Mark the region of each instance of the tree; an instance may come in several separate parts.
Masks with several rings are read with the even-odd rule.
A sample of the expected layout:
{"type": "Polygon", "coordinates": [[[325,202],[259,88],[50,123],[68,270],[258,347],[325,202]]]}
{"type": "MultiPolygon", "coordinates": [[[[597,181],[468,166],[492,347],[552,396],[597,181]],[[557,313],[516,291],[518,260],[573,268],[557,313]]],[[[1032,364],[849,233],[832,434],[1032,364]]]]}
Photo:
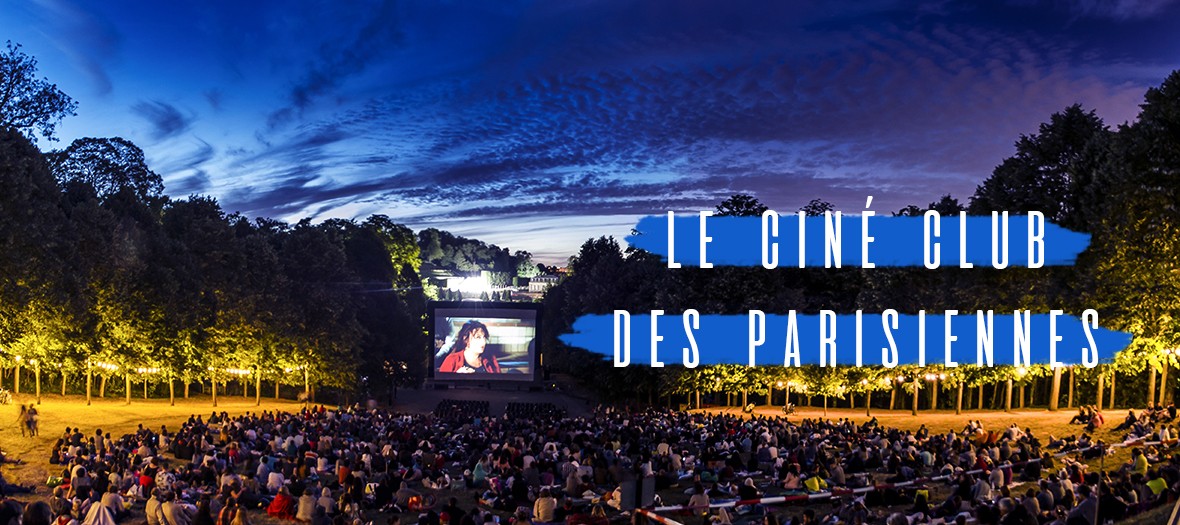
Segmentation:
{"type": "Polygon", "coordinates": [[[807,216],[822,216],[826,212],[831,211],[835,211],[835,207],[830,203],[821,199],[813,199],[806,205],[800,208],[799,211],[803,211],[807,216]]]}
{"type": "Polygon", "coordinates": [[[716,216],[760,216],[769,208],[754,197],[746,194],[735,194],[716,206],[716,216]]]}
{"type": "Polygon", "coordinates": [[[810,394],[823,396],[824,417],[828,411],[829,397],[843,398],[848,389],[845,383],[847,374],[849,369],[845,367],[829,367],[807,366],[802,368],[802,374],[807,390],[810,394]]]}
{"type": "Polygon", "coordinates": [[[48,156],[53,173],[59,182],[82,181],[91,185],[103,202],[123,191],[130,192],[139,202],[152,203],[159,199],[164,189],[162,178],[147,166],[143,151],[133,143],[120,137],[108,138],[87,137],[75,140],[66,150],[51,152],[48,156]]]}
{"type": "Polygon", "coordinates": [[[1093,110],[1085,111],[1078,103],[1050,116],[1049,122],[1040,124],[1037,134],[1022,135],[1016,143],[1016,154],[1004,160],[978,188],[971,199],[970,210],[973,215],[990,214],[992,210],[1016,212],[1040,211],[1052,222],[1073,229],[1091,231],[1099,202],[1104,192],[1095,187],[1094,173],[1112,134],[1093,110]]]}
{"type": "Polygon", "coordinates": [[[1146,363],[1155,368],[1162,367],[1160,349],[1178,347],[1180,339],[1175,320],[1180,319],[1180,254],[1180,210],[1175,206],[1180,194],[1180,145],[1175,138],[1180,131],[1180,71],[1175,71],[1157,88],[1149,88],[1137,122],[1121,128],[1111,142],[1110,155],[1097,176],[1109,190],[1109,197],[1086,258],[1078,263],[1092,269],[1086,277],[1094,280],[1086,291],[1086,300],[1102,312],[1104,325],[1134,334],[1135,338],[1128,353],[1137,358],[1120,361],[1120,370],[1139,372],[1146,363]]]}
{"type": "Polygon", "coordinates": [[[515,274],[517,277],[530,278],[542,274],[538,267],[543,265],[534,264],[531,253],[527,251],[521,251],[519,250],[513,253],[513,258],[516,262],[516,269],[515,274]]]}
{"type": "Polygon", "coordinates": [[[73,116],[77,107],[75,101],[44,78],[37,79],[37,61],[20,50],[21,46],[8,40],[6,52],[0,53],[0,128],[15,129],[35,144],[38,133],[49,141],[56,140],[55,132],[57,124],[66,116],[73,116]]]}
{"type": "Polygon", "coordinates": [[[949,194],[944,194],[938,201],[930,203],[928,209],[936,211],[942,216],[947,216],[958,215],[960,211],[964,211],[966,208],[960,204],[958,200],[949,194]]]}
{"type": "Polygon", "coordinates": [[[19,338],[31,311],[27,307],[32,303],[42,303],[41,311],[54,310],[52,304],[65,304],[73,296],[72,291],[61,286],[75,247],[62,235],[67,226],[60,208],[60,195],[41,154],[30,141],[13,129],[0,129],[0,233],[0,291],[0,345],[19,338]]]}
{"type": "Polygon", "coordinates": [[[408,263],[415,272],[419,271],[422,260],[421,251],[415,235],[412,230],[404,225],[395,223],[385,215],[374,215],[366,219],[362,226],[369,229],[379,237],[384,245],[393,268],[400,268],[408,263]]]}

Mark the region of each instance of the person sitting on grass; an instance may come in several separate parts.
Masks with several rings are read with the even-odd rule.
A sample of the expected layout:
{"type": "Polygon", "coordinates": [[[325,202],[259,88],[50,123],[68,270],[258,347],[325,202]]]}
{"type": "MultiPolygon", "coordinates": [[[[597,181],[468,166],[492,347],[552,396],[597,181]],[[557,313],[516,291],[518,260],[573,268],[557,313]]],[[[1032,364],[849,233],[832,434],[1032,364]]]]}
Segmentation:
{"type": "Polygon", "coordinates": [[[278,519],[287,520],[294,519],[295,515],[294,511],[295,501],[291,496],[287,487],[284,486],[279,489],[277,494],[274,499],[267,508],[267,514],[278,519]]]}
{"type": "Polygon", "coordinates": [[[1114,431],[1122,431],[1131,429],[1138,421],[1138,419],[1135,414],[1133,410],[1128,410],[1127,415],[1122,423],[1115,427],[1114,431]]]}
{"type": "Polygon", "coordinates": [[[1086,428],[1087,432],[1094,432],[1096,429],[1101,428],[1104,423],[1104,417],[1102,413],[1095,408],[1093,411],[1088,423],[1087,422],[1086,428]]]}
{"type": "Polygon", "coordinates": [[[1123,464],[1119,471],[1120,473],[1125,472],[1129,472],[1132,474],[1138,474],[1146,476],[1149,466],[1147,457],[1139,447],[1134,447],[1131,451],[1131,459],[1123,464]]]}

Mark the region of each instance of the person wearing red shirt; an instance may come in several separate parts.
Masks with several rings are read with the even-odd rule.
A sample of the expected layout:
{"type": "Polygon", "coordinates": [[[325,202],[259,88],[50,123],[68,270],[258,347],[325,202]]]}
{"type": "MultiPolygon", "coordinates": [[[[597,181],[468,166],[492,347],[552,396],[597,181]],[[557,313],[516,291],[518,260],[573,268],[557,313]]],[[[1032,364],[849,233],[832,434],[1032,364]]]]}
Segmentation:
{"type": "Polygon", "coordinates": [[[499,374],[501,370],[495,356],[485,356],[484,354],[489,337],[488,327],[475,319],[465,323],[461,328],[449,352],[437,370],[442,373],[486,373],[499,374]]]}

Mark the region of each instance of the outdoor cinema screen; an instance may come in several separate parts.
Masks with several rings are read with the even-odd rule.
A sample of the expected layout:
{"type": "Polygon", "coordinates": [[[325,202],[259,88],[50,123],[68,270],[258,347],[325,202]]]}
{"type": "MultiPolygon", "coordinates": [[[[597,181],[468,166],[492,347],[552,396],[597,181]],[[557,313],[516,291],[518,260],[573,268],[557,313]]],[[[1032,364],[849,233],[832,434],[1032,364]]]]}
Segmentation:
{"type": "Polygon", "coordinates": [[[432,369],[435,380],[490,380],[533,381],[535,373],[536,355],[536,339],[539,317],[539,305],[523,303],[436,302],[430,304],[433,350],[432,369]]]}

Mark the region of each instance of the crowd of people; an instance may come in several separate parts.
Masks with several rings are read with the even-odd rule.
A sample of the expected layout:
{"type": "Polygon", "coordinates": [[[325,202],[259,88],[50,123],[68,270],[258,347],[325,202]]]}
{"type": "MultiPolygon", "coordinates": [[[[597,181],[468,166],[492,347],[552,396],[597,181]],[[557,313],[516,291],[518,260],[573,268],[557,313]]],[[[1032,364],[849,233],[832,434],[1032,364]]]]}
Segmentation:
{"type": "Polygon", "coordinates": [[[1083,454],[1103,454],[1108,448],[1089,437],[1041,440],[1028,428],[986,429],[978,420],[946,432],[900,430],[869,422],[708,415],[659,409],[621,411],[602,407],[586,417],[567,417],[542,405],[526,406],[513,417],[486,417],[486,406],[457,402],[439,406],[442,414],[399,414],[382,410],[316,408],[295,413],[193,416],[176,428],[144,429],[117,438],[99,429],[66,428],[47,460],[62,470],[47,506],[53,525],[109,525],[141,511],[149,525],[246,525],[254,512],[317,525],[366,523],[384,516],[405,516],[424,525],[484,525],[508,516],[517,525],[564,522],[597,523],[624,515],[636,504],[677,507],[674,519],[692,525],[756,520],[760,523],[946,523],[1096,525],[1141,512],[1180,495],[1180,459],[1159,446],[1136,449],[1127,465],[1104,472],[1089,471],[1083,454]],[[877,487],[819,505],[778,507],[757,503],[766,496],[841,493],[860,487],[877,487]],[[655,501],[643,501],[639,488],[654,484],[655,501]],[[719,500],[740,500],[735,508],[710,509],[719,500]],[[1081,458],[1054,458],[1057,451],[1077,451],[1081,458]]]}

